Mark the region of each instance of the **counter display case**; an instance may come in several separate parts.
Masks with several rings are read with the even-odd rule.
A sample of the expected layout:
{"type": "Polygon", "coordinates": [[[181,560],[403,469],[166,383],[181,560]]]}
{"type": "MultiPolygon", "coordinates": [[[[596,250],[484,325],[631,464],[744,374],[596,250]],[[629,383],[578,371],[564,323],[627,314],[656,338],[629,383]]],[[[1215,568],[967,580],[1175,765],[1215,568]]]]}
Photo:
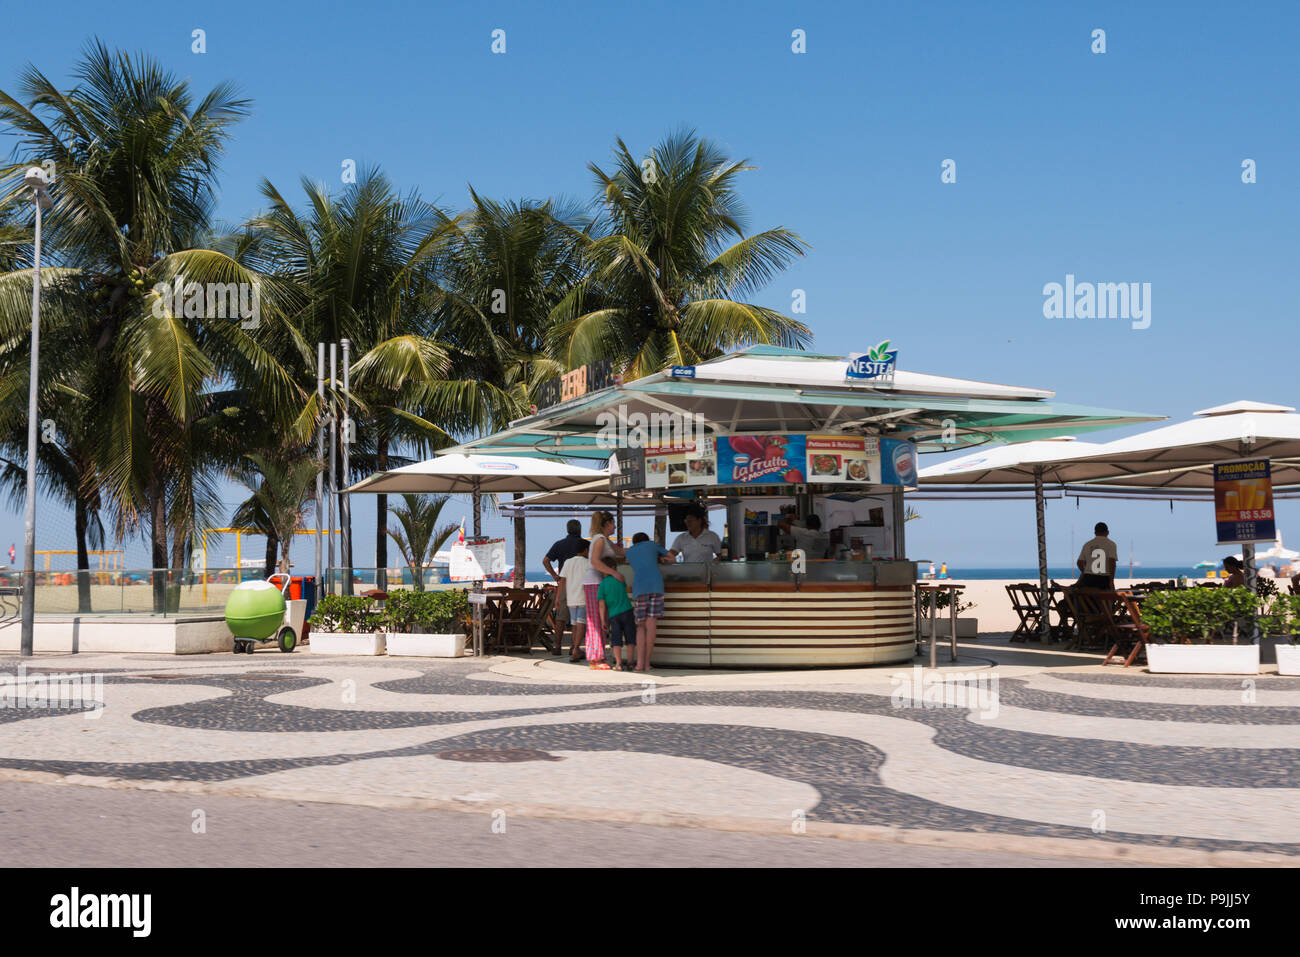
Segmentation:
{"type": "MultiPolygon", "coordinates": [[[[744,668],[860,666],[910,661],[915,655],[914,586],[917,565],[904,561],[827,561],[807,561],[804,573],[795,575],[789,561],[686,563],[661,566],[665,582],[665,616],[660,622],[651,663],[663,667],[744,668]]],[[[622,565],[623,576],[632,584],[631,568],[622,565]]]]}

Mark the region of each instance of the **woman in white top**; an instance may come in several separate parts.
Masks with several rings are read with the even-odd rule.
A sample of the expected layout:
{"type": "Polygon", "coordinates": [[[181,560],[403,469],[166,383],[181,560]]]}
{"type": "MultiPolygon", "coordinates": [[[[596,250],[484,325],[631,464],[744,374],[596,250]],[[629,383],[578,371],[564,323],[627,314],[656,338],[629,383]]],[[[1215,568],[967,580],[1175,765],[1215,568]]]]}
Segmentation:
{"type": "Polygon", "coordinates": [[[583,586],[587,614],[586,633],[586,653],[590,668],[608,671],[609,665],[604,662],[603,638],[597,593],[601,582],[606,575],[612,575],[620,581],[626,581],[612,563],[620,558],[621,549],[608,538],[615,532],[615,520],[608,510],[598,510],[593,513],[590,529],[589,567],[583,586]]]}

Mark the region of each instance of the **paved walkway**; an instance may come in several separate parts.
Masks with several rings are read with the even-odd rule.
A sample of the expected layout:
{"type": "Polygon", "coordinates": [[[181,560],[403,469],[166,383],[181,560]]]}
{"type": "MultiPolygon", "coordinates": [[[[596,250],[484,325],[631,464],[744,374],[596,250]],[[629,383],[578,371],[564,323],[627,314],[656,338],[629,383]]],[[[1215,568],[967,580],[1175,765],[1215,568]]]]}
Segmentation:
{"type": "Polygon", "coordinates": [[[32,659],[0,658],[0,675],[26,664],[25,692],[39,701],[43,672],[95,673],[102,677],[104,708],[0,708],[0,781],[165,791],[391,808],[468,811],[505,817],[560,818],[640,826],[680,826],[779,836],[903,843],[967,850],[1176,865],[1300,862],[1300,679],[1263,675],[1255,679],[1151,676],[1140,670],[1097,666],[1095,658],[984,640],[962,644],[959,664],[924,673],[909,666],[797,673],[655,672],[651,677],[596,671],[548,657],[444,660],[340,658],[261,651],[254,656],[38,655],[32,659]]]}

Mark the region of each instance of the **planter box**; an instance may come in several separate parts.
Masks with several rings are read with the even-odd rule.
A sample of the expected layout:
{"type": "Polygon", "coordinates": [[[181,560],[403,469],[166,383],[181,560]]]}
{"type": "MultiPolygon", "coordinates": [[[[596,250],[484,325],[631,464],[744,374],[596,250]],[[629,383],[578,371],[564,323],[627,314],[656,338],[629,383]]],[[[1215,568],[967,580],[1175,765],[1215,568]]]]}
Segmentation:
{"type": "Polygon", "coordinates": [[[1300,646],[1283,643],[1277,643],[1275,647],[1279,675],[1300,675],[1300,646]]]}
{"type": "MultiPolygon", "coordinates": [[[[958,638],[978,638],[978,618],[971,618],[959,617],[957,621],[957,632],[958,638]]],[[[937,638],[944,639],[950,638],[951,632],[951,619],[941,612],[936,622],[937,638]]],[[[930,619],[926,616],[921,623],[921,635],[928,638],[930,634],[930,619]]]]}
{"type": "Polygon", "coordinates": [[[313,654],[334,655],[358,655],[375,656],[384,654],[386,647],[385,635],[381,633],[335,633],[313,632],[308,648],[313,654]]]}
{"type": "Polygon", "coordinates": [[[386,635],[387,656],[439,657],[460,657],[465,655],[466,634],[430,634],[390,633],[386,635]]]}
{"type": "Polygon", "coordinates": [[[1146,652],[1149,671],[1153,673],[1188,674],[1258,674],[1260,670],[1260,649],[1258,645],[1208,645],[1146,644],[1146,652]]]}

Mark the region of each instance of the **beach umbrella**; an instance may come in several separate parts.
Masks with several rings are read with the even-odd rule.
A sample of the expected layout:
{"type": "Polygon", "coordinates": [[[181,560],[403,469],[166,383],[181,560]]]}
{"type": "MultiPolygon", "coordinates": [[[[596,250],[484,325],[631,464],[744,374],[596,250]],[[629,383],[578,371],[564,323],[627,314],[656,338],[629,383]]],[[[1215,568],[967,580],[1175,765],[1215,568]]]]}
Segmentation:
{"type": "Polygon", "coordinates": [[[1055,465],[1061,459],[1095,452],[1105,447],[1100,444],[1080,441],[1069,435],[1058,438],[1039,440],[991,447],[918,471],[918,487],[921,491],[938,486],[960,486],[969,491],[978,492],[989,486],[1022,486],[1032,482],[1035,500],[1040,593],[1041,631],[1045,641],[1050,628],[1047,611],[1049,603],[1045,524],[1044,480],[1060,480],[1055,465]]]}
{"type": "Polygon", "coordinates": [[[1219,563],[1216,561],[1202,561],[1193,566],[1194,569],[1208,569],[1217,568],[1219,563]]]}
{"type": "Polygon", "coordinates": [[[1276,560],[1290,562],[1300,559],[1300,552],[1293,550],[1284,547],[1280,531],[1275,544],[1263,552],[1256,554],[1258,559],[1276,560]]]}
{"type": "Polygon", "coordinates": [[[498,493],[554,491],[608,477],[608,470],[573,465],[554,459],[488,454],[466,454],[454,453],[372,475],[347,489],[347,493],[498,493]]]}

